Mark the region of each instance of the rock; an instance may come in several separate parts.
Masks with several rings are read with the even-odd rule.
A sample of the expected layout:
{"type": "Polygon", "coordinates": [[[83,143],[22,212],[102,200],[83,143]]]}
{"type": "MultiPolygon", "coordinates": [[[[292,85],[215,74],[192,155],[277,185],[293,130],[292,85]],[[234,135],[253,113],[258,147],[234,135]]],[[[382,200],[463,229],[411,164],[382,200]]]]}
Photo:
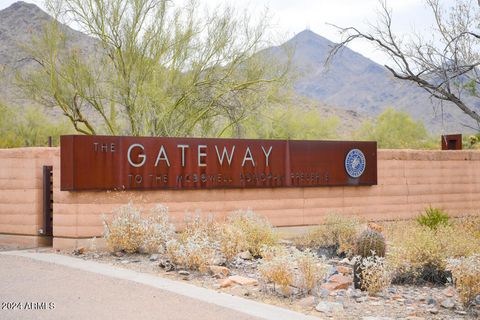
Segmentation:
{"type": "Polygon", "coordinates": [[[437,301],[431,297],[427,299],[427,304],[430,305],[437,305],[437,301]]]}
{"type": "Polygon", "coordinates": [[[225,266],[227,261],[226,262],[226,258],[219,256],[217,256],[217,258],[216,256],[212,262],[213,265],[218,266],[225,266]]]}
{"type": "Polygon", "coordinates": [[[362,291],[358,289],[353,289],[355,290],[350,291],[349,296],[350,298],[355,299],[362,297],[365,295],[362,291]]]}
{"type": "Polygon", "coordinates": [[[163,268],[167,272],[168,272],[172,271],[176,269],[176,266],[167,259],[163,260],[163,259],[159,261],[159,267],[163,268]]]}
{"type": "Polygon", "coordinates": [[[315,308],[318,312],[327,313],[331,313],[340,312],[344,310],[343,304],[339,303],[340,302],[336,302],[320,301],[315,308]]]}
{"type": "Polygon", "coordinates": [[[278,243],[282,245],[291,246],[293,245],[293,241],[284,239],[280,239],[278,243]]]}
{"type": "Polygon", "coordinates": [[[229,279],[235,283],[236,283],[243,286],[244,285],[258,285],[258,281],[256,279],[244,277],[236,275],[235,276],[231,276],[227,279],[229,279]]]}
{"type": "Polygon", "coordinates": [[[159,259],[159,255],[157,254],[152,254],[151,256],[150,254],[149,260],[153,262],[153,261],[157,261],[159,259]]]}
{"type": "Polygon", "coordinates": [[[363,296],[363,297],[356,298],[355,301],[358,303],[362,303],[367,301],[368,299],[368,297],[367,296],[363,296]]]}
{"type": "Polygon", "coordinates": [[[451,287],[449,287],[445,289],[441,292],[447,297],[453,297],[455,294],[455,290],[451,287]]]}
{"type": "Polygon", "coordinates": [[[214,265],[210,265],[209,268],[210,273],[214,275],[214,276],[218,276],[225,277],[229,275],[230,271],[227,267],[220,266],[214,265]]]}
{"type": "Polygon", "coordinates": [[[450,298],[448,298],[446,299],[441,302],[441,305],[443,308],[450,309],[454,308],[455,305],[454,301],[450,298]]]}
{"type": "Polygon", "coordinates": [[[126,254],[122,251],[116,251],[118,252],[114,252],[113,255],[117,257],[122,257],[126,254]]]}
{"type": "Polygon", "coordinates": [[[234,282],[232,280],[228,279],[223,279],[220,283],[220,288],[226,288],[232,286],[234,282]]]}
{"type": "Polygon", "coordinates": [[[189,276],[190,274],[191,273],[185,270],[180,270],[178,273],[183,276],[189,276]]]}
{"type": "Polygon", "coordinates": [[[351,274],[353,273],[353,269],[349,267],[341,266],[337,266],[337,270],[339,273],[346,274],[351,274]]]}
{"type": "Polygon", "coordinates": [[[475,303],[478,305],[480,305],[480,295],[477,295],[475,299],[475,303]]]}
{"type": "Polygon", "coordinates": [[[244,251],[240,253],[239,252],[239,257],[245,260],[252,260],[253,258],[253,257],[249,251],[244,251]]]}
{"type": "Polygon", "coordinates": [[[329,290],[324,288],[320,288],[318,292],[318,295],[321,297],[326,297],[328,296],[330,292],[329,290]]]}
{"type": "Polygon", "coordinates": [[[388,317],[381,317],[371,316],[368,316],[360,318],[363,320],[394,320],[394,318],[388,317]]]}
{"type": "Polygon", "coordinates": [[[336,274],[338,274],[337,268],[333,266],[330,265],[327,271],[326,276],[327,279],[336,274]]]}
{"type": "Polygon", "coordinates": [[[84,247],[81,247],[76,249],[73,251],[74,256],[75,255],[80,255],[84,254],[86,249],[84,247]]]}
{"type": "Polygon", "coordinates": [[[94,253],[93,256],[94,259],[96,259],[100,258],[100,255],[98,253],[94,253]]]}
{"type": "Polygon", "coordinates": [[[467,312],[462,310],[456,310],[454,311],[456,314],[463,315],[467,315],[467,312]]]}
{"type": "Polygon", "coordinates": [[[123,264],[127,264],[131,261],[127,260],[122,260],[121,263],[123,264]]]}
{"type": "Polygon", "coordinates": [[[315,302],[315,297],[310,295],[310,296],[305,297],[298,301],[298,305],[299,305],[304,308],[312,308],[314,306],[315,302]]]}
{"type": "Polygon", "coordinates": [[[331,290],[348,289],[352,283],[352,279],[349,277],[344,276],[339,274],[334,274],[336,275],[331,276],[328,281],[327,283],[322,284],[321,288],[328,289],[326,290],[331,290]]]}
{"type": "Polygon", "coordinates": [[[336,290],[337,284],[338,283],[334,283],[328,282],[327,283],[323,283],[320,288],[327,291],[329,295],[330,291],[336,290]]]}
{"type": "Polygon", "coordinates": [[[345,258],[341,260],[340,263],[343,264],[347,264],[351,266],[353,266],[355,263],[352,258],[352,260],[347,259],[349,258],[345,258]]]}
{"type": "Polygon", "coordinates": [[[396,294],[397,291],[396,288],[392,287],[389,287],[387,290],[387,292],[392,294],[396,294]]]}
{"type": "Polygon", "coordinates": [[[432,314],[438,314],[439,312],[439,310],[435,308],[431,308],[431,309],[426,310],[432,314]]]}

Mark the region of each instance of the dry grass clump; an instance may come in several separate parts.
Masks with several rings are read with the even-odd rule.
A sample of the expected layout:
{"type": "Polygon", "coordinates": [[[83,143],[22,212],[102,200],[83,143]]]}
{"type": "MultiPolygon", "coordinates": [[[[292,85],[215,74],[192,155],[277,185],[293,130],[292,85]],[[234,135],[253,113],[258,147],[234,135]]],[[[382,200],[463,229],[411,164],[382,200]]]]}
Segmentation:
{"type": "Polygon", "coordinates": [[[288,296],[291,292],[291,287],[293,284],[295,273],[293,259],[283,247],[272,247],[264,246],[262,249],[262,254],[263,258],[261,263],[258,268],[260,275],[265,281],[273,283],[274,287],[278,285],[284,295],[288,296]]]}
{"type": "Polygon", "coordinates": [[[131,202],[126,205],[119,207],[113,211],[113,217],[110,223],[108,223],[107,218],[103,215],[104,235],[107,246],[111,252],[123,250],[128,253],[132,253],[137,252],[144,243],[146,230],[144,220],[141,216],[141,211],[137,209],[131,202]]]}
{"type": "Polygon", "coordinates": [[[260,264],[259,268],[260,276],[265,280],[274,284],[274,286],[278,285],[284,295],[288,295],[292,292],[290,287],[294,281],[294,265],[292,259],[287,255],[277,255],[266,261],[260,264]]]}
{"type": "Polygon", "coordinates": [[[283,247],[266,247],[264,246],[261,253],[263,257],[259,269],[260,275],[265,281],[273,283],[274,287],[278,285],[284,295],[290,295],[293,285],[305,293],[311,292],[325,276],[327,271],[327,266],[324,260],[317,257],[314,253],[309,250],[301,251],[292,248],[290,252],[283,247]]]}
{"type": "Polygon", "coordinates": [[[302,252],[298,250],[294,257],[295,261],[298,271],[298,277],[297,286],[305,291],[305,293],[310,293],[318,284],[325,276],[327,272],[327,266],[324,260],[317,257],[314,253],[309,250],[306,250],[302,252]]]}
{"type": "Polygon", "coordinates": [[[218,236],[219,248],[222,253],[225,257],[228,262],[233,261],[231,260],[241,252],[247,250],[248,246],[248,240],[247,242],[248,235],[244,233],[241,229],[233,226],[229,224],[221,224],[219,227],[218,236]]]}
{"type": "Polygon", "coordinates": [[[395,277],[394,282],[401,283],[418,283],[423,281],[427,281],[435,283],[447,283],[450,274],[446,269],[448,259],[458,257],[467,257],[477,252],[480,252],[480,241],[474,238],[469,234],[463,232],[454,226],[439,226],[435,229],[420,226],[413,223],[408,225],[404,224],[398,225],[404,230],[391,233],[396,237],[392,239],[388,257],[390,263],[395,272],[395,277]]]}
{"type": "Polygon", "coordinates": [[[215,250],[218,245],[215,239],[217,230],[216,223],[211,219],[207,219],[207,220],[196,217],[193,221],[189,222],[178,239],[171,239],[166,244],[166,254],[172,263],[190,270],[198,270],[201,272],[207,272],[209,264],[212,264],[215,257],[215,250]]]}
{"type": "Polygon", "coordinates": [[[151,209],[147,217],[143,218],[141,209],[137,208],[130,202],[126,205],[120,207],[114,210],[111,222],[103,215],[104,233],[108,249],[113,252],[122,250],[128,253],[132,253],[141,251],[148,252],[163,252],[167,241],[174,237],[175,232],[174,227],[169,221],[168,214],[168,208],[161,205],[158,205],[151,209]]]}
{"type": "Polygon", "coordinates": [[[299,244],[309,247],[333,248],[337,255],[341,255],[352,256],[354,250],[356,237],[360,229],[361,223],[357,217],[352,216],[328,215],[325,220],[324,224],[319,226],[310,232],[302,239],[298,240],[299,244]]]}
{"type": "Polygon", "coordinates": [[[237,229],[245,236],[247,246],[244,250],[249,250],[251,254],[255,257],[261,256],[261,251],[263,246],[273,246],[277,244],[278,238],[274,230],[268,221],[264,218],[257,215],[251,210],[239,210],[230,215],[227,220],[227,224],[228,224],[237,229]]]}
{"type": "Polygon", "coordinates": [[[467,216],[458,218],[452,220],[452,223],[455,228],[461,232],[463,232],[469,234],[474,238],[478,240],[479,238],[480,240],[480,216],[467,216]]]}
{"type": "Polygon", "coordinates": [[[146,218],[145,223],[145,238],[143,246],[145,252],[159,252],[163,253],[166,249],[166,243],[175,237],[175,230],[174,225],[170,222],[168,214],[168,208],[160,204],[158,204],[150,210],[150,215],[146,218]]]}
{"type": "Polygon", "coordinates": [[[374,294],[380,292],[389,286],[392,278],[390,268],[387,264],[385,258],[381,257],[373,256],[369,256],[358,260],[360,264],[359,267],[360,273],[362,290],[366,290],[370,294],[374,294]]]}
{"type": "Polygon", "coordinates": [[[455,286],[462,302],[467,307],[469,307],[475,299],[477,295],[480,295],[480,254],[476,254],[466,258],[454,259],[449,260],[447,267],[447,269],[451,271],[455,286]]]}

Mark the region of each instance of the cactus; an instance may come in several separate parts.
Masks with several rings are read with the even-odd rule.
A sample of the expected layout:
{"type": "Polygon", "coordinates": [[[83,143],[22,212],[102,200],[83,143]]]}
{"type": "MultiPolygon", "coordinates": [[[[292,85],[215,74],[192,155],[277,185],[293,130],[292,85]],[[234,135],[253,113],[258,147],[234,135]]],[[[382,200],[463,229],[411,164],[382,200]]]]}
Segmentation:
{"type": "Polygon", "coordinates": [[[359,260],[357,260],[354,266],[354,288],[364,290],[362,283],[362,271],[363,259],[370,257],[385,257],[386,245],[385,239],[383,235],[379,232],[369,228],[361,233],[359,237],[357,238],[355,252],[358,257],[359,255],[359,260]]]}
{"type": "Polygon", "coordinates": [[[383,257],[385,256],[386,244],[384,236],[380,232],[370,229],[363,231],[357,239],[355,251],[356,251],[356,255],[360,256],[364,258],[371,256],[383,257]]]}

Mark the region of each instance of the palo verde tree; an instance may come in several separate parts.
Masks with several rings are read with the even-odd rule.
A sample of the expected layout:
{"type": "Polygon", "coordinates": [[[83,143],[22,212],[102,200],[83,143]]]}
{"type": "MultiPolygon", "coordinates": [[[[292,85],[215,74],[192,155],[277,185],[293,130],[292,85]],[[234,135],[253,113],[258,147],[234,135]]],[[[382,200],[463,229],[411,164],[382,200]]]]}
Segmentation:
{"type": "Polygon", "coordinates": [[[230,6],[217,7],[212,11],[201,11],[197,3],[192,1],[180,7],[167,0],[52,0],[49,4],[49,11],[56,18],[27,48],[30,57],[39,66],[17,76],[17,82],[29,97],[47,106],[60,109],[71,122],[77,131],[86,134],[119,134],[165,136],[218,136],[227,130],[237,136],[243,135],[242,122],[262,106],[267,105],[285,84],[289,63],[278,64],[271,60],[264,60],[257,52],[267,44],[267,13],[256,16],[246,12],[242,14],[230,6]],[[91,37],[94,49],[88,51],[70,44],[67,28],[56,20],[72,25],[91,37]]]}
{"type": "Polygon", "coordinates": [[[403,37],[394,33],[392,29],[392,12],[387,6],[386,2],[382,0],[377,23],[372,25],[368,32],[362,31],[355,27],[337,27],[342,35],[342,41],[332,49],[328,61],[345,45],[358,39],[364,39],[371,43],[379,50],[387,54],[390,58],[391,63],[385,66],[396,78],[414,83],[428,92],[436,99],[452,102],[480,126],[480,116],[477,112],[475,106],[479,101],[480,94],[478,90],[480,75],[478,68],[480,63],[480,7],[477,1],[467,0],[457,0],[452,8],[445,8],[441,5],[440,0],[425,0],[435,18],[431,39],[415,34],[409,38],[403,37]]]}

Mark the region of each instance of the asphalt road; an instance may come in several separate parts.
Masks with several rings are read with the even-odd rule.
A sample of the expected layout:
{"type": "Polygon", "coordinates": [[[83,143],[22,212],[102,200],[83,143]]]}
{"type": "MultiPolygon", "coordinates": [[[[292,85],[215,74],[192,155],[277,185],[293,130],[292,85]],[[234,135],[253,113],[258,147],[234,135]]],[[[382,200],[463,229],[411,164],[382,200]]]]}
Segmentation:
{"type": "Polygon", "coordinates": [[[99,274],[17,256],[0,255],[0,300],[1,306],[0,319],[125,319],[212,320],[228,319],[230,320],[259,319],[230,309],[131,281],[113,278],[99,274]]]}

